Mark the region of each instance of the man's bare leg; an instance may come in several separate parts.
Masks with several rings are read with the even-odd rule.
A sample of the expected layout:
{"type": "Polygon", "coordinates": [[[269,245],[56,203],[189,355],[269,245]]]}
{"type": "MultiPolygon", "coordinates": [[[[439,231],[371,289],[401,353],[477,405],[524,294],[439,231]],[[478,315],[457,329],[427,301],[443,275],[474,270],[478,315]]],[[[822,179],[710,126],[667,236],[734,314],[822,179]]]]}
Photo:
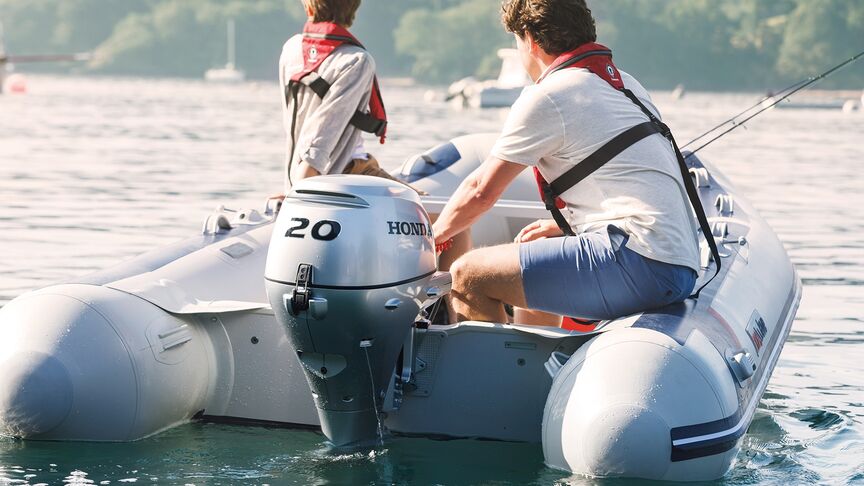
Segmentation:
{"type": "Polygon", "coordinates": [[[451,293],[451,303],[455,312],[450,316],[451,323],[467,320],[475,320],[493,322],[508,322],[503,306],[505,302],[518,307],[526,307],[519,260],[518,244],[512,243],[503,245],[477,249],[469,252],[454,262],[450,269],[453,279],[453,289],[451,293]]]}
{"type": "Polygon", "coordinates": [[[470,251],[472,247],[471,240],[470,229],[453,236],[453,243],[450,248],[439,255],[439,270],[444,271],[449,271],[455,261],[470,251]]]}
{"type": "Polygon", "coordinates": [[[541,311],[516,307],[514,310],[513,324],[524,325],[531,325],[557,327],[561,327],[563,318],[562,316],[541,311]]]}
{"type": "MultiPolygon", "coordinates": [[[[471,250],[471,237],[470,228],[453,237],[453,244],[449,249],[441,253],[438,257],[438,269],[441,271],[449,271],[453,263],[460,257],[471,250]]],[[[437,220],[439,214],[429,214],[432,224],[437,220]]]]}
{"type": "MultiPolygon", "coordinates": [[[[462,256],[471,250],[472,245],[471,241],[470,228],[453,237],[453,245],[447,250],[438,255],[438,271],[450,271],[452,264],[462,256]]],[[[456,316],[450,296],[445,296],[443,299],[451,322],[453,320],[452,316],[456,316]]],[[[430,214],[430,220],[434,223],[439,214],[430,214]]]]}

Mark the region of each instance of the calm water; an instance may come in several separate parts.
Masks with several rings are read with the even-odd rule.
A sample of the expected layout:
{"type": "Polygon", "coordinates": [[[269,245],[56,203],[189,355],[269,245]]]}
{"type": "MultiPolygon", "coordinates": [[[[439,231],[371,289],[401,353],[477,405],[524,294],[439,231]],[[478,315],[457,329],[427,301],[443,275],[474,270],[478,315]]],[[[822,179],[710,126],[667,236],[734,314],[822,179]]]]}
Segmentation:
{"type": "MultiPolygon", "coordinates": [[[[152,248],[192,235],[215,206],[256,207],[281,187],[282,135],[277,88],[268,84],[218,87],[187,81],[31,77],[30,95],[0,97],[0,306],[25,291],[95,271],[152,248]]],[[[733,469],[719,484],[864,484],[864,328],[864,113],[844,114],[839,111],[773,110],[703,152],[748,196],[781,236],[805,283],[804,298],[791,335],[733,469]]],[[[568,477],[543,467],[540,446],[478,441],[442,441],[396,438],[378,450],[336,456],[327,451],[321,435],[312,432],[203,424],[190,424],[133,444],[74,444],[26,442],[0,438],[0,484],[394,484],[635,484],[627,482],[568,477]]],[[[499,128],[502,111],[461,111],[423,102],[424,88],[385,85],[392,130],[387,146],[369,145],[387,167],[395,167],[408,156],[456,135],[499,128]]],[[[659,92],[655,99],[682,142],[754,102],[759,95],[691,94],[678,102],[659,92]]]]}

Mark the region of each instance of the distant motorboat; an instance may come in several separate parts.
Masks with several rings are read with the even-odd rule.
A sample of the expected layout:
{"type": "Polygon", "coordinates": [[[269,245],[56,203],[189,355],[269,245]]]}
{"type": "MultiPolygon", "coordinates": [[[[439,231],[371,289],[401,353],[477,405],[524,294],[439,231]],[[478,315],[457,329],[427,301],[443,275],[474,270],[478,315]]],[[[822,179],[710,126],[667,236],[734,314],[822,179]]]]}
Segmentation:
{"type": "Polygon", "coordinates": [[[852,113],[862,111],[862,108],[864,108],[864,96],[862,96],[862,100],[848,100],[842,107],[842,111],[845,113],[852,113]]]}
{"type": "Polygon", "coordinates": [[[479,81],[472,77],[464,78],[451,84],[448,90],[447,100],[460,100],[463,105],[478,108],[495,108],[511,106],[519,96],[525,86],[531,84],[531,80],[521,63],[517,49],[509,48],[499,49],[497,54],[502,60],[502,65],[498,78],[493,80],[479,81]]]}
{"type": "Polygon", "coordinates": [[[233,19],[228,21],[227,28],[227,64],[222,68],[215,68],[207,70],[204,76],[206,81],[217,83],[239,83],[245,81],[245,72],[236,68],[236,54],[235,23],[233,19]]]}

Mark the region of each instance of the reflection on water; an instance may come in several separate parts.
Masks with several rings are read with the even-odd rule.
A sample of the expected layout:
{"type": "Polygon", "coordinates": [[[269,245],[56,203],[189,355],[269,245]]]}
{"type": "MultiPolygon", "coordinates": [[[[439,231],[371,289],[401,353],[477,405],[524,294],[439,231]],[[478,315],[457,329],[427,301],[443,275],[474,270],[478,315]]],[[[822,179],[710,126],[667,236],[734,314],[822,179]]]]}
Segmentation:
{"type": "MultiPolygon", "coordinates": [[[[189,81],[63,78],[33,77],[29,96],[0,96],[0,273],[0,305],[25,291],[95,271],[152,248],[192,235],[216,205],[259,207],[267,195],[281,190],[282,131],[278,89],[271,85],[212,86],[189,81]]],[[[703,151],[757,207],[783,240],[805,283],[804,298],[791,335],[732,471],[720,484],[864,483],[864,434],[864,375],[858,354],[864,337],[864,178],[862,174],[864,115],[824,110],[774,110],[703,151]]],[[[42,443],[0,439],[0,484],[403,484],[635,484],[639,482],[570,478],[544,467],[540,447],[528,444],[393,438],[373,451],[337,454],[325,448],[320,434],[291,430],[190,424],[133,444],[82,444],[42,443]]],[[[386,146],[370,141],[367,147],[390,169],[416,152],[464,133],[498,130],[503,111],[453,111],[446,106],[422,103],[424,88],[385,85],[392,129],[386,146]]],[[[655,98],[681,143],[754,102],[758,95],[689,94],[681,101],[661,93],[655,98]]]]}

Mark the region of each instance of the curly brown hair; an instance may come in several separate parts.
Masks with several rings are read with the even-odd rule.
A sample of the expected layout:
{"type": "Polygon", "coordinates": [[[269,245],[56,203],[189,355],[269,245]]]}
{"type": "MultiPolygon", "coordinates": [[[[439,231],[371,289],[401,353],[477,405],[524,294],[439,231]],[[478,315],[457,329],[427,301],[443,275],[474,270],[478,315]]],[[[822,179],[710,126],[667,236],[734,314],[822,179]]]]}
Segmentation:
{"type": "Polygon", "coordinates": [[[361,3],[361,0],[303,0],[305,4],[310,7],[313,13],[313,22],[331,22],[348,27],[352,25],[357,11],[361,3]]]}
{"type": "Polygon", "coordinates": [[[549,54],[558,55],[572,50],[583,44],[596,41],[596,25],[590,9],[584,0],[505,0],[502,5],[502,22],[506,30],[524,39],[527,31],[540,47],[549,54]]]}

